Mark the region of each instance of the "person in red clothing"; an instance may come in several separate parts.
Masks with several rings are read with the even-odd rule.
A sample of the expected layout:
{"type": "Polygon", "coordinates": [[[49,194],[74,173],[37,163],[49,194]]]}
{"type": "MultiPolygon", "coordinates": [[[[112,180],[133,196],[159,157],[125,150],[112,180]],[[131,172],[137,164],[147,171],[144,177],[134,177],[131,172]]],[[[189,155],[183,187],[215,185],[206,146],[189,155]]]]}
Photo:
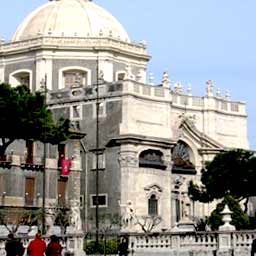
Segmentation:
{"type": "Polygon", "coordinates": [[[34,240],[31,241],[28,246],[27,251],[27,252],[29,256],[44,256],[44,254],[46,250],[46,245],[45,241],[41,239],[41,233],[37,233],[34,240]]]}
{"type": "Polygon", "coordinates": [[[58,240],[58,237],[56,235],[52,235],[50,238],[51,241],[50,242],[47,247],[46,252],[46,256],[61,256],[62,247],[61,246],[58,240]]]}

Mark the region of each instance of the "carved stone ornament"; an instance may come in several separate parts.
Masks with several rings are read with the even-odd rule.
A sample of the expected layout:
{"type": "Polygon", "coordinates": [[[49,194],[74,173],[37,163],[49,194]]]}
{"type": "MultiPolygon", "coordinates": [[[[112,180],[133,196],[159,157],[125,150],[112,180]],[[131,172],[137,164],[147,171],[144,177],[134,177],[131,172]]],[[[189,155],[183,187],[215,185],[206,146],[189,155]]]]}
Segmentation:
{"type": "Polygon", "coordinates": [[[121,167],[137,167],[138,165],[138,160],[135,152],[121,152],[118,159],[119,163],[121,167]]]}
{"type": "Polygon", "coordinates": [[[151,196],[152,195],[154,194],[155,195],[157,199],[159,199],[163,191],[163,189],[159,186],[156,184],[152,185],[151,185],[144,188],[144,189],[146,192],[146,197],[149,199],[151,196]]]}
{"type": "Polygon", "coordinates": [[[82,228],[82,225],[80,213],[80,201],[78,200],[70,200],[71,208],[70,221],[70,225],[72,228],[74,232],[81,232],[82,228]]]}

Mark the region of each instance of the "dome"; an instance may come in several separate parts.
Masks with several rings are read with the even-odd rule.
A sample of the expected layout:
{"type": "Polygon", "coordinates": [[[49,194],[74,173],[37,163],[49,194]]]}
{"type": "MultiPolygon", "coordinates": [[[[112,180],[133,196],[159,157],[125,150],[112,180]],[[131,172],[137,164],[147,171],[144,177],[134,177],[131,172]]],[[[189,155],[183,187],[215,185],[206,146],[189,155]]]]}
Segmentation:
{"type": "Polygon", "coordinates": [[[66,37],[111,37],[125,41],[130,42],[128,34],[123,27],[112,15],[102,8],[89,0],[55,0],[47,3],[37,9],[28,16],[18,28],[12,39],[12,42],[24,40],[41,36],[66,37]]]}

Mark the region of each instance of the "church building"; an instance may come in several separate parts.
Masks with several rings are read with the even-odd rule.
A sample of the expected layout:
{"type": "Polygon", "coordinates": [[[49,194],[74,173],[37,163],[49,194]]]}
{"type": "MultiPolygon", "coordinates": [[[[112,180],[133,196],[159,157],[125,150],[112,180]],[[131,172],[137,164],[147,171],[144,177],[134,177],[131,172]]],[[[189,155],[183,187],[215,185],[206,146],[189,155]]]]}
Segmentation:
{"type": "MultiPolygon", "coordinates": [[[[211,80],[207,81],[205,95],[201,96],[194,96],[190,87],[185,88],[179,83],[171,84],[168,73],[163,71],[162,81],[155,84],[148,77],[147,66],[150,59],[145,42],[134,43],[122,25],[108,12],[97,5],[97,1],[79,0],[53,0],[47,2],[27,16],[17,29],[10,42],[1,42],[0,47],[0,81],[9,83],[13,86],[25,83],[33,92],[41,89],[42,85],[47,86],[47,103],[56,118],[63,117],[71,119],[72,128],[87,135],[57,146],[49,146],[47,151],[46,168],[47,185],[46,202],[48,208],[52,203],[67,202],[74,197],[79,198],[84,230],[94,230],[97,189],[98,193],[99,214],[111,215],[116,214],[124,218],[130,231],[139,231],[140,227],[135,223],[135,219],[159,216],[161,220],[155,230],[169,230],[185,217],[193,220],[209,215],[214,205],[192,202],[187,193],[189,180],[199,181],[205,161],[211,160],[217,153],[230,148],[249,148],[247,137],[247,116],[245,103],[231,100],[228,93],[223,96],[214,86],[211,80]],[[58,164],[61,155],[72,161],[69,177],[63,180],[58,164]]],[[[42,174],[40,168],[42,161],[43,144],[37,143],[14,142],[7,150],[7,159],[11,159],[7,167],[0,161],[0,207],[40,207],[42,200],[42,174]],[[13,187],[13,183],[17,184],[18,188],[13,187]]]]}

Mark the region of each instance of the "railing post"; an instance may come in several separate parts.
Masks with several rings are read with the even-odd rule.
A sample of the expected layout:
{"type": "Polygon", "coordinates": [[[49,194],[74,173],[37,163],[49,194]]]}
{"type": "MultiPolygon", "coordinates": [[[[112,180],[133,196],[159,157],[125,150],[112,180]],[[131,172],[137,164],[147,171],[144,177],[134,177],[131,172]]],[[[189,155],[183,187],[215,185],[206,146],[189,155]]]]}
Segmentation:
{"type": "Polygon", "coordinates": [[[221,213],[223,215],[223,219],[224,225],[220,226],[219,229],[220,232],[218,236],[218,245],[217,256],[220,255],[222,256],[227,255],[233,255],[232,233],[232,231],[235,231],[235,226],[231,225],[230,223],[232,220],[231,215],[232,213],[227,205],[226,205],[224,209],[221,213]]]}
{"type": "Polygon", "coordinates": [[[181,235],[178,233],[176,234],[172,234],[171,237],[171,249],[174,251],[179,251],[180,249],[180,239],[181,235]]]}

